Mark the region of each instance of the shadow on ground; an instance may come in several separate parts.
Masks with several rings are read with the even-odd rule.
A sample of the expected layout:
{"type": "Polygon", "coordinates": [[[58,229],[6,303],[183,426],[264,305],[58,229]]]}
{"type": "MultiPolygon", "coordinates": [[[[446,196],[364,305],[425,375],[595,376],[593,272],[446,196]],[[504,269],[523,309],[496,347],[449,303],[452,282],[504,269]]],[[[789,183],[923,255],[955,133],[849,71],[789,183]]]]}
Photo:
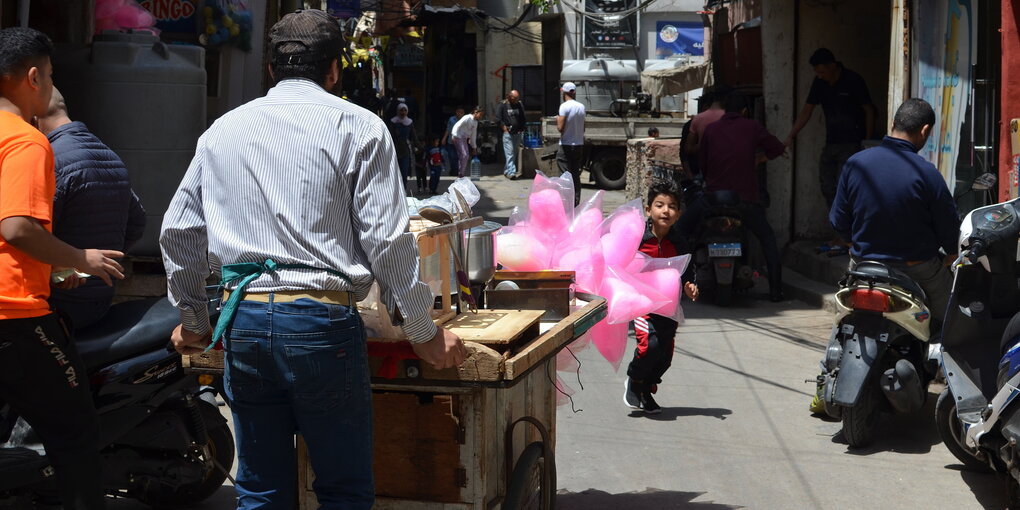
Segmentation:
{"type": "MultiPolygon", "coordinates": [[[[900,414],[883,413],[875,425],[875,440],[872,445],[864,448],[848,448],[846,453],[851,455],[866,456],[879,452],[887,451],[908,454],[925,454],[931,451],[932,446],[941,443],[934,420],[935,413],[934,409],[938,394],[929,392],[925,407],[916,413],[902,415],[900,414]]],[[[832,439],[833,443],[847,444],[841,429],[832,439]]]]}
{"type": "Polygon", "coordinates": [[[724,420],[733,413],[731,409],[719,408],[676,407],[662,407],[660,414],[647,414],[640,410],[632,411],[629,415],[630,417],[641,418],[645,418],[657,421],[674,421],[681,417],[704,416],[724,420]]]}
{"type": "Polygon", "coordinates": [[[728,510],[744,508],[742,506],[722,504],[711,502],[692,502],[697,498],[702,496],[705,492],[691,492],[669,491],[652,488],[647,488],[643,491],[613,494],[594,489],[590,489],[577,493],[561,490],[557,493],[556,506],[558,510],[614,510],[618,509],[637,510],[728,510]]]}

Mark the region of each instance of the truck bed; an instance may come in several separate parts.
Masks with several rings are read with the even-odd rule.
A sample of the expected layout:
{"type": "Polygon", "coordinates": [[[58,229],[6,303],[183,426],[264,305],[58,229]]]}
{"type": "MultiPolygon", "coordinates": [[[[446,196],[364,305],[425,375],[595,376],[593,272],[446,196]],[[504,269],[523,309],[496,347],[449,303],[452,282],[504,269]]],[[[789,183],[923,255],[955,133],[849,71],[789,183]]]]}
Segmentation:
{"type": "MultiPolygon", "coordinates": [[[[665,138],[680,138],[683,126],[689,119],[666,117],[657,118],[643,117],[598,117],[589,114],[585,120],[585,139],[587,143],[598,145],[616,145],[625,146],[628,139],[646,137],[648,128],[655,127],[659,129],[660,137],[665,138]]],[[[556,116],[543,117],[542,128],[542,135],[547,140],[555,141],[561,137],[556,127],[556,116]]]]}

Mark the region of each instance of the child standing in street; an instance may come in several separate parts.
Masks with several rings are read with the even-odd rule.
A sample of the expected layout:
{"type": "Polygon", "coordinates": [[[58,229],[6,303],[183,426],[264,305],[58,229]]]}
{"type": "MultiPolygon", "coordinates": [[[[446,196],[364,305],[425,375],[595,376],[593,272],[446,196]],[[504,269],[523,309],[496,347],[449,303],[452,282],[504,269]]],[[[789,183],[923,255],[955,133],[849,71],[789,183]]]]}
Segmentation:
{"type": "Polygon", "coordinates": [[[432,142],[432,146],[426,154],[426,164],[429,170],[429,180],[428,185],[430,194],[435,195],[437,192],[439,182],[444,166],[444,160],[439,137],[433,137],[432,142]]]}
{"type": "MultiPolygon", "coordinates": [[[[630,408],[643,410],[646,414],[659,414],[661,409],[652,396],[666,371],[670,367],[674,351],[675,339],[678,323],[671,318],[652,313],[635,319],[633,323],[637,344],[633,358],[629,365],[625,384],[624,403],[630,408]]],[[[689,253],[688,243],[679,234],[675,226],[682,213],[682,206],[679,191],[668,183],[654,183],[650,189],[645,210],[648,217],[648,223],[639,250],[652,258],[667,258],[689,253]]],[[[698,287],[691,281],[695,272],[690,264],[682,277],[684,295],[695,301],[698,295],[698,287]]]]}

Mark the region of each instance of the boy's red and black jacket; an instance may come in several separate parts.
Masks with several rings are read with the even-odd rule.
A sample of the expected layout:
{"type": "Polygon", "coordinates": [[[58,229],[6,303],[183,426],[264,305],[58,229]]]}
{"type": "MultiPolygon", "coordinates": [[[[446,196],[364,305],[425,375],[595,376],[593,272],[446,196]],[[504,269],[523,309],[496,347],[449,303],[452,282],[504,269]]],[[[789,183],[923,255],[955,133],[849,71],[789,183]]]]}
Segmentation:
{"type": "MultiPolygon", "coordinates": [[[[668,258],[691,253],[691,247],[686,238],[680,234],[679,230],[675,224],[662,239],[657,238],[652,231],[651,220],[647,220],[645,232],[638,250],[653,258],[668,258]]],[[[694,282],[696,274],[694,268],[693,261],[690,261],[682,277],[682,282],[694,282]]]]}

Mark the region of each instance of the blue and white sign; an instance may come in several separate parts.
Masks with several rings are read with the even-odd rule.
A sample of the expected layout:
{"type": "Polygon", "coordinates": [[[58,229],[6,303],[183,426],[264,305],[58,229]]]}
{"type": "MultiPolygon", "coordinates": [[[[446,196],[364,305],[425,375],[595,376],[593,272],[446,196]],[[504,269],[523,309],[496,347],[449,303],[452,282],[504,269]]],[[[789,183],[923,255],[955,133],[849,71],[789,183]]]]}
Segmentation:
{"type": "Polygon", "coordinates": [[[656,45],[656,58],[667,58],[674,55],[683,54],[696,55],[700,56],[704,55],[704,26],[699,22],[683,22],[659,21],[656,25],[657,30],[656,45]]]}

